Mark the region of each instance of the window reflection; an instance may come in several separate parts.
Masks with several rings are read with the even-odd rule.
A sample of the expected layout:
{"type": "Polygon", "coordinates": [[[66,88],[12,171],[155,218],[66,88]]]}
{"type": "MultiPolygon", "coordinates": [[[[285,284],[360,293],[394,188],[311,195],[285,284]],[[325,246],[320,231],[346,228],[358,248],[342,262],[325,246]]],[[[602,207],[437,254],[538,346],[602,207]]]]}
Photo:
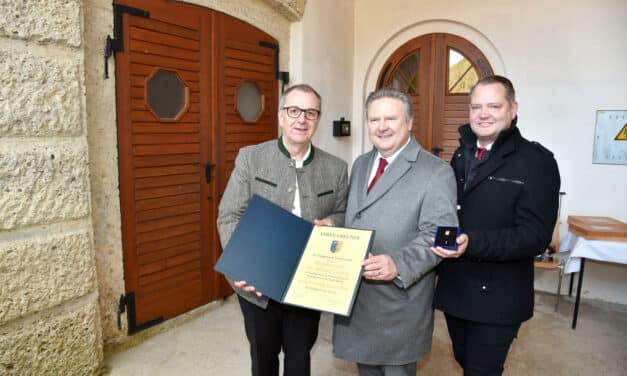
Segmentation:
{"type": "Polygon", "coordinates": [[[419,91],[419,49],[413,53],[408,55],[397,67],[392,76],[391,87],[404,91],[411,95],[418,95],[419,91]]]}
{"type": "Polygon", "coordinates": [[[175,119],[184,108],[187,100],[187,89],[184,83],[181,81],[176,72],[165,70],[159,70],[147,81],[147,101],[149,106],[152,110],[160,119],[171,120],[175,119]]]}
{"type": "Polygon", "coordinates": [[[263,96],[254,82],[249,81],[245,81],[237,88],[236,99],[236,109],[244,121],[249,122],[255,122],[258,118],[263,110],[263,96]]]}
{"type": "Polygon", "coordinates": [[[469,60],[464,55],[453,49],[449,49],[448,60],[449,73],[448,78],[448,93],[460,93],[467,94],[472,86],[479,80],[478,75],[475,69],[469,60]]]}

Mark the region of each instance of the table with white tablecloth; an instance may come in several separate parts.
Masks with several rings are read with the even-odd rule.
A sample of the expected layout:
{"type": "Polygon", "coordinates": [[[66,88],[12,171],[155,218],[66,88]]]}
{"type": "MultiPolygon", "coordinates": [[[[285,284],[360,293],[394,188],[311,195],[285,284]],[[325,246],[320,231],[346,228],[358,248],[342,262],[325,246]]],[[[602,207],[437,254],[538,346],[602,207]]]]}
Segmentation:
{"type": "Polygon", "coordinates": [[[566,236],[561,242],[561,250],[566,251],[571,251],[566,262],[564,272],[567,273],[574,273],[579,272],[579,276],[573,317],[572,328],[575,329],[576,325],[582,284],[584,272],[585,260],[590,259],[606,262],[614,263],[627,264],[627,241],[589,240],[582,236],[579,236],[569,231],[566,236]]]}

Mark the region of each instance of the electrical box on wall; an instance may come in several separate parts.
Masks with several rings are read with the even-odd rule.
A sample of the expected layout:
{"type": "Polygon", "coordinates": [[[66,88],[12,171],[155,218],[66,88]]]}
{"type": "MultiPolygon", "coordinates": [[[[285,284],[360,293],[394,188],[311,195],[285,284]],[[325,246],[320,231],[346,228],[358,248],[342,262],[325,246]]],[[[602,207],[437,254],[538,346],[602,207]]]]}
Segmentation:
{"type": "Polygon", "coordinates": [[[333,136],[335,137],[350,136],[351,132],[350,127],[350,121],[345,120],[342,116],[339,120],[333,121],[333,136]]]}

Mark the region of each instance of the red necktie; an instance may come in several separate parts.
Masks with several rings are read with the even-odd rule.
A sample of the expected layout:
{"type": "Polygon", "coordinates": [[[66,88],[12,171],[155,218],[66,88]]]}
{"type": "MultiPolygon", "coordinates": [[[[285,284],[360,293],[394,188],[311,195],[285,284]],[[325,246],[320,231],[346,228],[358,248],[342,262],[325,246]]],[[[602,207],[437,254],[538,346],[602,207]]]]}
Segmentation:
{"type": "Polygon", "coordinates": [[[477,160],[482,160],[483,155],[487,149],[483,147],[478,147],[477,152],[477,160]]]}
{"type": "Polygon", "coordinates": [[[373,179],[369,185],[367,191],[370,192],[370,191],[379,179],[383,173],[385,169],[388,164],[387,160],[383,158],[379,158],[379,164],[375,175],[373,179]]]}

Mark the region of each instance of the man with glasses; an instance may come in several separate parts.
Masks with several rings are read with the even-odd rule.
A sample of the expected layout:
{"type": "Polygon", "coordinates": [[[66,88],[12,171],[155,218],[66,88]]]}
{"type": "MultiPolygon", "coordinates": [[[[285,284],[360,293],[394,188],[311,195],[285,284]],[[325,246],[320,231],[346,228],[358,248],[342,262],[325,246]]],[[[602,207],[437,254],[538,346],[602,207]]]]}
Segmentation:
{"type": "MultiPolygon", "coordinates": [[[[280,97],[278,119],[282,135],[278,139],[240,149],[235,165],[220,204],[217,223],[222,246],[226,246],[252,195],[257,194],[271,201],[296,215],[317,225],[343,226],[347,195],[347,163],[312,145],[311,139],[318,126],[321,106],[321,97],[311,86],[302,84],[291,87],[280,97]]],[[[278,355],[283,349],[284,357],[284,374],[297,376],[310,375],[310,351],[317,338],[320,312],[282,304],[269,299],[243,280],[230,282],[237,294],[244,319],[246,335],[249,341],[253,375],[266,376],[279,375],[278,355]]]]}
{"type": "Polygon", "coordinates": [[[464,233],[458,237],[459,248],[455,252],[438,247],[431,250],[445,259],[440,265],[438,282],[433,305],[444,312],[453,347],[454,356],[466,375],[501,375],[508,350],[522,323],[532,317],[534,302],[534,272],[533,257],[545,250],[551,239],[557,215],[560,181],[558,167],[552,153],[539,144],[523,138],[517,126],[517,104],[511,80],[501,76],[487,76],[478,81],[470,91],[469,123],[459,128],[461,145],[454,154],[451,163],[457,179],[457,194],[459,223],[464,233]]]}

